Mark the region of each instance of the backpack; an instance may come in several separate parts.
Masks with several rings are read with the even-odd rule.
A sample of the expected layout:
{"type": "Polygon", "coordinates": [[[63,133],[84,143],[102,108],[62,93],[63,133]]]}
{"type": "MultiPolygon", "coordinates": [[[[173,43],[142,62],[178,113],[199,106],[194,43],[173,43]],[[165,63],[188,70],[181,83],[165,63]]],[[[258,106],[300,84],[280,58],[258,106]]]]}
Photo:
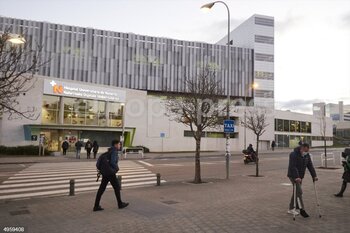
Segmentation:
{"type": "Polygon", "coordinates": [[[101,174],[104,176],[110,176],[114,174],[116,174],[115,173],[114,169],[110,166],[111,155],[111,151],[108,151],[100,155],[96,163],[96,167],[98,171],[98,176],[97,180],[98,182],[99,174],[101,174]]]}

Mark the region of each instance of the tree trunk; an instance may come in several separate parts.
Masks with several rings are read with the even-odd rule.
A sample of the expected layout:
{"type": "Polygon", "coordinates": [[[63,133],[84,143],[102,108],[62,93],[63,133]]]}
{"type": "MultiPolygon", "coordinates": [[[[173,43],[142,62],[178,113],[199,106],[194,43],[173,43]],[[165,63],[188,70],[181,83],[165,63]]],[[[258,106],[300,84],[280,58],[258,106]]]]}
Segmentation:
{"type": "MultiPolygon", "coordinates": [[[[196,183],[197,184],[202,182],[201,179],[201,175],[200,158],[200,151],[201,137],[199,136],[197,140],[196,138],[196,144],[195,161],[195,174],[194,183],[196,183]]],[[[200,133],[201,135],[201,132],[200,133]]]]}
{"type": "Polygon", "coordinates": [[[327,168],[327,155],[326,142],[326,138],[324,135],[324,147],[325,161],[325,168],[327,168]]]}
{"type": "Polygon", "coordinates": [[[256,177],[259,177],[259,136],[257,136],[257,140],[256,155],[256,177]]]}

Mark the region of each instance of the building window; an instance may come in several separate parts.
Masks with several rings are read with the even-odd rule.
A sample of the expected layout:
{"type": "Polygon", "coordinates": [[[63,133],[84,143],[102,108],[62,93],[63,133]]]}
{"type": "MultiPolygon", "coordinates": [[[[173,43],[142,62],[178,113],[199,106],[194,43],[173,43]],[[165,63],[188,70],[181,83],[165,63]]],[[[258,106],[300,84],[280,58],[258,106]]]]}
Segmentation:
{"type": "Polygon", "coordinates": [[[259,17],[255,17],[255,24],[257,25],[268,26],[273,27],[274,25],[274,20],[272,19],[263,18],[259,17]]]}
{"type": "Polygon", "coordinates": [[[268,98],[274,98],[274,91],[266,90],[255,90],[255,97],[268,98]]]}
{"type": "Polygon", "coordinates": [[[291,121],[287,120],[283,120],[283,131],[288,132],[290,131],[289,128],[290,123],[289,122],[291,121]]]}
{"type": "Polygon", "coordinates": [[[115,127],[122,127],[122,113],[121,104],[119,103],[109,103],[110,105],[109,114],[110,126],[115,127]]]}
{"type": "Polygon", "coordinates": [[[291,120],[275,119],[275,131],[286,132],[296,132],[307,133],[311,133],[311,122],[307,122],[291,120]]]}
{"type": "Polygon", "coordinates": [[[258,61],[273,62],[274,62],[274,55],[269,54],[255,53],[255,60],[258,61]]]}
{"type": "Polygon", "coordinates": [[[42,119],[42,124],[57,124],[58,122],[58,116],[59,102],[59,98],[60,97],[56,96],[43,95],[42,114],[41,113],[42,119]]]}
{"type": "Polygon", "coordinates": [[[255,79],[261,79],[270,80],[274,80],[274,73],[270,72],[256,71],[255,72],[255,79]]]}
{"type": "Polygon", "coordinates": [[[270,44],[273,45],[274,43],[274,37],[265,36],[259,35],[255,35],[255,42],[260,43],[270,44]]]}

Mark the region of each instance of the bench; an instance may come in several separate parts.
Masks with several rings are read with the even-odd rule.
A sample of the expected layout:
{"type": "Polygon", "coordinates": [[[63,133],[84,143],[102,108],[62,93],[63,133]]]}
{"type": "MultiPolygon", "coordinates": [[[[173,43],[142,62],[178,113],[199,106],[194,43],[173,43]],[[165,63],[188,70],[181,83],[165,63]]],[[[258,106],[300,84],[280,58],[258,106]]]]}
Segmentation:
{"type": "Polygon", "coordinates": [[[143,147],[124,147],[123,150],[124,159],[126,159],[127,155],[130,154],[137,154],[141,155],[141,158],[144,158],[144,151],[143,147]]]}

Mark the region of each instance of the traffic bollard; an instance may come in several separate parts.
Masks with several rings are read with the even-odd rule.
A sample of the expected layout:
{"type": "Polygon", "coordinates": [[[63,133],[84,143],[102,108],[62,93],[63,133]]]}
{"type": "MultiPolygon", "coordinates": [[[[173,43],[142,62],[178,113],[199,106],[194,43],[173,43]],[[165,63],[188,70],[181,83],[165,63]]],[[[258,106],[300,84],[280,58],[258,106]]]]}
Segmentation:
{"type": "Polygon", "coordinates": [[[70,181],[70,187],[69,196],[74,196],[75,194],[75,181],[76,180],[72,179],[70,181]]]}
{"type": "Polygon", "coordinates": [[[160,173],[158,173],[156,174],[157,180],[157,186],[160,186],[161,182],[161,177],[160,173]]]}

